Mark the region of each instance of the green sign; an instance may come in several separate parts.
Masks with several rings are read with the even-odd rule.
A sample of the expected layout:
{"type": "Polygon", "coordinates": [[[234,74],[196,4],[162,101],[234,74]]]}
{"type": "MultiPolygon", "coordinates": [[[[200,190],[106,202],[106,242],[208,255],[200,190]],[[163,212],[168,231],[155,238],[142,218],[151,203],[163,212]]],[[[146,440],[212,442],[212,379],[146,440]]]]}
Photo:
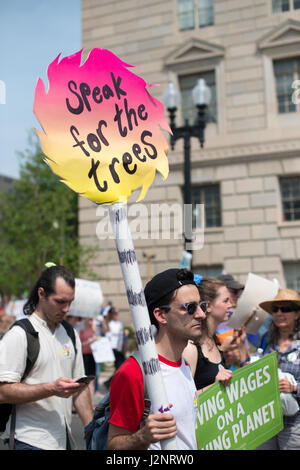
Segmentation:
{"type": "Polygon", "coordinates": [[[225,387],[218,382],[199,395],[198,400],[198,410],[196,434],[198,449],[205,450],[236,450],[240,449],[249,450],[254,449],[283,429],[283,422],[278,379],[278,367],[276,353],[274,352],[253,363],[246,366],[235,372],[229,386],[225,387]]]}

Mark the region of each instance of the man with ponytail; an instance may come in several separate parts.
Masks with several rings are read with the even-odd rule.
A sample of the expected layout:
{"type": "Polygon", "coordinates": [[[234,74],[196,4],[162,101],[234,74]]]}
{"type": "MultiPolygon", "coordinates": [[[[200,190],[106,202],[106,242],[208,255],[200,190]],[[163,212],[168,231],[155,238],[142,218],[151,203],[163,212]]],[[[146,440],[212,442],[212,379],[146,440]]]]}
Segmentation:
{"type": "MultiPolygon", "coordinates": [[[[75,407],[84,425],[88,424],[92,417],[93,411],[89,392],[86,385],[75,381],[85,375],[81,350],[81,343],[77,333],[73,328],[68,328],[64,321],[74,297],[75,291],[75,280],[73,276],[65,267],[53,265],[44,270],[32,290],[24,307],[24,312],[30,323],[33,335],[38,337],[38,352],[35,362],[24,380],[24,373],[27,365],[28,349],[27,335],[25,330],[18,325],[14,325],[4,336],[0,343],[0,403],[13,404],[15,427],[13,438],[13,448],[17,450],[59,450],[75,448],[70,429],[72,413],[72,398],[75,407]]],[[[8,438],[12,424],[8,422],[2,438],[8,438]]]]}

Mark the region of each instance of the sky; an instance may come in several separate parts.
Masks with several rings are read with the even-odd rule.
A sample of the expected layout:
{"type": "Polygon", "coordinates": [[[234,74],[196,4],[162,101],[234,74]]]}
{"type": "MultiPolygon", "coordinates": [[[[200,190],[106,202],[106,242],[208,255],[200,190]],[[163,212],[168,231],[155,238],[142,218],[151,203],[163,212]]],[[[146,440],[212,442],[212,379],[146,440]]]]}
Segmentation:
{"type": "Polygon", "coordinates": [[[28,136],[32,128],[41,128],[33,113],[33,103],[36,84],[39,77],[43,79],[47,90],[47,66],[61,53],[63,57],[81,50],[81,0],[0,0],[0,174],[18,179],[20,159],[17,152],[24,152],[28,146],[28,136]]]}

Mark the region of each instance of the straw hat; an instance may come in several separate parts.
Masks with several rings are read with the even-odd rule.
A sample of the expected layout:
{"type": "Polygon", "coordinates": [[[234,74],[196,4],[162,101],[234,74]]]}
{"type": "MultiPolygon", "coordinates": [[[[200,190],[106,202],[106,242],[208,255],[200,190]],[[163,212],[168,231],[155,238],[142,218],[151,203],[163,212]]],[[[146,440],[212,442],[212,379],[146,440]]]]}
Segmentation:
{"type": "Polygon", "coordinates": [[[295,291],[290,289],[279,289],[278,293],[277,294],[274,299],[260,303],[259,306],[263,309],[269,313],[272,313],[272,305],[275,303],[279,302],[292,303],[296,305],[300,308],[300,298],[299,294],[295,291]]]}

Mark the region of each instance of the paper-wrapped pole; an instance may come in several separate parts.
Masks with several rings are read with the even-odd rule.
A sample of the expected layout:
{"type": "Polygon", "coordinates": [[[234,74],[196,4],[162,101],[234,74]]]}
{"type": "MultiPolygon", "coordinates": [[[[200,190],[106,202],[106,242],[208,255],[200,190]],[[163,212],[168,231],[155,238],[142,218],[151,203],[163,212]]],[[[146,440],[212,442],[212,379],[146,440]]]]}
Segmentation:
{"type": "MultiPolygon", "coordinates": [[[[158,412],[159,410],[168,408],[169,404],[160,369],[159,361],[153,336],[143,288],[128,222],[126,206],[121,203],[116,203],[109,206],[109,213],[123,276],[127,295],[139,349],[145,374],[147,389],[151,402],[153,411],[158,412]]],[[[161,446],[163,450],[176,450],[176,438],[161,441],[161,446]]]]}
{"type": "MultiPolygon", "coordinates": [[[[150,95],[146,82],[128,70],[130,66],[106,49],[94,48],[82,64],[82,50],[60,60],[60,55],[50,64],[47,71],[49,86],[47,92],[43,81],[39,79],[36,86],[34,102],[34,112],[43,130],[36,130],[47,163],[66,185],[79,194],[98,204],[111,204],[110,214],[130,307],[137,338],[143,338],[139,345],[151,402],[154,410],[165,410],[168,406],[167,399],[160,371],[158,358],[153,338],[141,280],[136,260],[131,262],[135,255],[128,224],[125,206],[118,201],[126,201],[137,188],[142,189],[138,200],[142,200],[153,181],[158,170],[165,180],[170,172],[167,157],[168,145],[162,131],[172,132],[165,118],[165,111],[162,103],[150,95]],[[126,233],[126,237],[118,235],[126,233]]],[[[162,441],[162,449],[175,449],[175,439],[170,441],[162,441]]]]}

